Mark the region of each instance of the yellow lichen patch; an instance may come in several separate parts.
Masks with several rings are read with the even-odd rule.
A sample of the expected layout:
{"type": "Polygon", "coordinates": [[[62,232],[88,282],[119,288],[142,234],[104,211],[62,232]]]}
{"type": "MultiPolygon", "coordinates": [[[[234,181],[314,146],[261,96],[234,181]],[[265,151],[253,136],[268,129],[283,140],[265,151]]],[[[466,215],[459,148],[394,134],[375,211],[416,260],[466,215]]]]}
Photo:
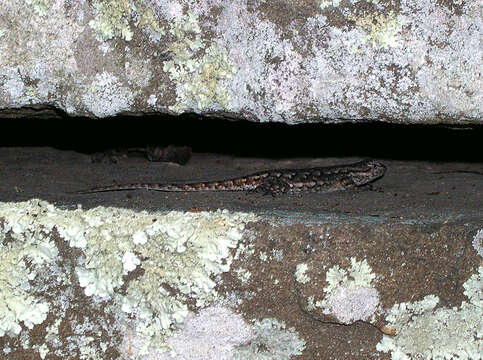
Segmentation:
{"type": "Polygon", "coordinates": [[[392,11],[388,15],[371,13],[363,17],[355,19],[357,25],[365,34],[361,44],[368,43],[375,47],[386,49],[401,46],[398,42],[397,34],[401,31],[403,24],[392,11]]]}
{"type": "Polygon", "coordinates": [[[139,15],[135,25],[141,28],[147,28],[155,32],[159,33],[164,34],[164,30],[160,26],[155,17],[152,9],[148,7],[144,1],[135,1],[136,11],[139,15]]]}
{"type": "Polygon", "coordinates": [[[106,1],[93,3],[93,5],[97,12],[95,19],[90,21],[89,24],[94,30],[100,32],[102,39],[107,40],[111,39],[115,37],[120,37],[127,41],[132,40],[132,31],[129,23],[131,12],[130,0],[110,0],[106,1]]]}
{"type": "Polygon", "coordinates": [[[164,33],[157,22],[154,16],[153,10],[147,6],[143,0],[134,1],[132,4],[130,0],[108,0],[104,1],[96,1],[93,5],[96,10],[95,18],[89,22],[90,26],[99,33],[102,40],[107,40],[119,37],[127,41],[132,40],[133,32],[131,25],[131,19],[134,20],[133,25],[143,28],[147,28],[155,32],[164,33]]]}
{"type": "Polygon", "coordinates": [[[200,35],[201,31],[196,14],[188,13],[184,18],[174,23],[171,27],[170,33],[176,37],[176,41],[171,44],[167,50],[171,59],[165,62],[163,70],[167,72],[172,80],[176,82],[177,103],[169,108],[179,113],[195,106],[200,111],[212,106],[226,107],[231,98],[231,94],[223,84],[223,80],[230,80],[237,70],[231,62],[225,49],[221,49],[217,44],[212,43],[207,47],[200,35]],[[204,51],[204,55],[199,56],[198,52],[204,51]]]}

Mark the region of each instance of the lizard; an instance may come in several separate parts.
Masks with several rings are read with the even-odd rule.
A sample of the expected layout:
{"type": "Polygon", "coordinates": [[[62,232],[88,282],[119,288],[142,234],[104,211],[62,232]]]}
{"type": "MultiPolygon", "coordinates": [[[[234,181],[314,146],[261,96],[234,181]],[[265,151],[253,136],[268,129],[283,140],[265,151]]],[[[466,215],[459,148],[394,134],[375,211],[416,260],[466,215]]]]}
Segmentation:
{"type": "Polygon", "coordinates": [[[376,181],[385,174],[386,166],[375,160],[364,160],[355,163],[331,166],[300,169],[277,169],[261,171],[244,176],[223,180],[215,181],[175,183],[136,183],[104,186],[73,192],[77,194],[85,194],[101,192],[142,189],[169,192],[229,191],[255,191],[273,195],[288,193],[313,192],[326,192],[358,188],[376,181]]]}

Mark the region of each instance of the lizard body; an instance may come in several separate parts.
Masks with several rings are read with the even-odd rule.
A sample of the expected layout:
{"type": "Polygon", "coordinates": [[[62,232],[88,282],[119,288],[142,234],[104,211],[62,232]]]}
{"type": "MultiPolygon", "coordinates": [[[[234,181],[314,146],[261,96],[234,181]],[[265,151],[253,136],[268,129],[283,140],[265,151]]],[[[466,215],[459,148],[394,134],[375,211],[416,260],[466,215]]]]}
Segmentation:
{"type": "Polygon", "coordinates": [[[314,192],[324,192],[356,188],[370,183],[380,178],[384,175],[386,168],[383,164],[375,160],[365,160],[356,163],[332,166],[301,169],[278,169],[262,171],[239,177],[225,180],[188,183],[137,183],[99,187],[76,192],[78,194],[84,194],[100,192],[141,189],[170,192],[218,191],[259,191],[273,195],[283,193],[314,192]]]}

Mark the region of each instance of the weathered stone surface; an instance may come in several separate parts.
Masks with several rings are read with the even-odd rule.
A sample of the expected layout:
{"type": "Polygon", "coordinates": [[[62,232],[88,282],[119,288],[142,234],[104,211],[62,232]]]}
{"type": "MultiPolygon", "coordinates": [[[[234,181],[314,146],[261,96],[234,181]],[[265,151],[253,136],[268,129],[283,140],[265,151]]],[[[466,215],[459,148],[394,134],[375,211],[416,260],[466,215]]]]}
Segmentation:
{"type": "MultiPolygon", "coordinates": [[[[139,359],[338,359],[430,359],[439,358],[482,359],[483,227],[481,212],[483,193],[481,164],[384,161],[389,170],[372,191],[354,191],[275,197],[241,193],[163,193],[142,191],[79,195],[65,193],[116,179],[120,181],[200,179],[201,174],[214,178],[249,172],[256,169],[281,166],[305,167],[305,160],[278,161],[270,166],[266,160],[218,158],[195,154],[192,162],[183,167],[149,162],[138,157],[121,159],[118,163],[90,163],[85,155],[45,148],[1,150],[0,156],[0,251],[0,351],[10,359],[43,358],[47,359],[134,358],[146,349],[150,354],[139,359]],[[174,349],[179,357],[171,356],[166,349],[174,349]]],[[[310,164],[340,163],[341,159],[310,160],[310,164]]]]}
{"type": "Polygon", "coordinates": [[[193,112],[207,115],[291,123],[375,120],[403,123],[481,123],[482,117],[481,45],[480,40],[482,29],[481,9],[478,1],[328,1],[324,0],[275,2],[204,0],[101,0],[85,1],[61,0],[4,0],[0,5],[0,115],[17,116],[23,113],[12,113],[14,108],[56,108],[75,116],[106,117],[122,113],[138,114],[153,113],[175,114],[193,112]]]}
{"type": "Polygon", "coordinates": [[[481,256],[483,236],[483,223],[426,224],[391,221],[374,222],[347,220],[337,216],[310,223],[300,223],[301,218],[291,216],[267,217],[238,212],[150,212],[111,208],[63,210],[36,199],[23,203],[0,203],[0,349],[14,359],[24,357],[27,351],[43,358],[81,359],[85,358],[190,359],[210,360],[217,359],[428,359],[438,358],[481,359],[481,329],[483,325],[483,271],[481,256]]]}

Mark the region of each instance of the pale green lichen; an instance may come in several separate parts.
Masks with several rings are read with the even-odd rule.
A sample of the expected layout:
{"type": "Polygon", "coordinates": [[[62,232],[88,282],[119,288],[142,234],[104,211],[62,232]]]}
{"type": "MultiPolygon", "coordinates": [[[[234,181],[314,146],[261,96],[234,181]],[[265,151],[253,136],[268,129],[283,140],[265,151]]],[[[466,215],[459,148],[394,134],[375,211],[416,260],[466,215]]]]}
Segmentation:
{"type": "Polygon", "coordinates": [[[307,299],[307,303],[306,310],[311,311],[316,309],[315,299],[314,296],[309,296],[307,299]]]}
{"type": "Polygon", "coordinates": [[[168,334],[173,324],[180,323],[188,313],[186,303],[191,299],[195,300],[197,306],[204,307],[216,298],[215,283],[211,277],[229,270],[231,264],[230,251],[241,237],[240,229],[236,229],[237,219],[225,212],[220,212],[210,215],[205,213],[195,214],[169,213],[163,216],[156,216],[153,224],[153,216],[146,213],[137,214],[124,210],[111,209],[110,213],[102,209],[92,209],[82,217],[91,225],[82,231],[86,240],[83,249],[86,256],[85,261],[75,269],[80,283],[88,296],[113,297],[123,283],[123,275],[139,266],[144,270],[142,275],[129,282],[125,295],[121,299],[123,312],[137,316],[136,331],[148,338],[157,336],[157,340],[161,341],[160,334],[168,334]],[[178,293],[171,293],[175,288],[178,293]],[[148,259],[141,263],[140,259],[148,259]]]}
{"type": "Polygon", "coordinates": [[[58,339],[59,331],[59,327],[62,321],[62,317],[58,317],[53,324],[47,327],[46,332],[44,339],[45,342],[38,348],[39,354],[43,360],[46,356],[51,350],[47,344],[55,344],[59,347],[61,346],[59,343],[58,339]]]}
{"type": "Polygon", "coordinates": [[[131,41],[133,33],[130,26],[131,6],[130,0],[107,0],[105,1],[96,1],[93,5],[96,10],[96,15],[94,19],[89,22],[89,25],[101,35],[102,40],[108,40],[115,37],[119,37],[127,41],[131,41]]]}
{"type": "Polygon", "coordinates": [[[329,269],[326,273],[326,278],[328,285],[323,290],[328,294],[333,293],[336,288],[341,287],[369,287],[376,276],[372,271],[366,260],[358,261],[354,257],[350,257],[351,265],[348,269],[343,269],[336,265],[329,269]]]}
{"type": "Polygon", "coordinates": [[[248,282],[251,277],[251,273],[246,269],[242,268],[237,268],[239,269],[235,269],[234,272],[237,276],[238,279],[244,284],[248,283],[248,282]]]}
{"type": "Polygon", "coordinates": [[[49,347],[45,344],[43,344],[39,347],[38,352],[39,350],[39,354],[41,358],[41,359],[45,359],[45,358],[49,351],[48,348],[49,347]]]}
{"type": "Polygon", "coordinates": [[[153,11],[144,1],[138,0],[134,2],[135,8],[137,15],[138,13],[138,18],[135,23],[136,26],[142,28],[146,28],[153,32],[157,33],[161,35],[165,34],[164,30],[160,26],[154,15],[153,11]]]}
{"type": "Polygon", "coordinates": [[[259,256],[260,260],[264,261],[264,262],[268,260],[268,255],[264,252],[263,251],[259,253],[259,256]]]}
{"type": "Polygon", "coordinates": [[[125,252],[122,258],[123,268],[123,274],[125,275],[134,270],[141,262],[141,261],[132,251],[129,251],[125,252]]]}
{"type": "MultiPolygon", "coordinates": [[[[386,15],[382,13],[378,14],[370,13],[363,17],[355,18],[354,19],[357,25],[365,34],[361,42],[363,44],[369,43],[373,47],[386,49],[400,46],[397,35],[402,29],[403,23],[393,11],[386,15]]],[[[352,50],[357,52],[358,48],[352,50]]]]}
{"type": "MultiPolygon", "coordinates": [[[[26,203],[16,203],[0,204],[0,216],[4,221],[4,233],[22,234],[31,227],[33,231],[44,231],[46,237],[54,230],[82,255],[78,257],[75,274],[86,295],[96,297],[95,302],[112,299],[113,303],[104,309],[106,313],[118,317],[120,323],[128,323],[151,346],[163,349],[165,337],[171,334],[176,324],[180,324],[188,314],[188,303],[203,309],[219,297],[215,289],[214,277],[229,270],[233,259],[232,252],[243,235],[244,223],[256,219],[252,214],[233,214],[226,211],[191,213],[176,212],[162,213],[151,213],[101,207],[85,211],[80,208],[72,211],[60,210],[43,201],[32,200],[26,203]],[[125,275],[135,271],[142,270],[125,285],[125,275]]],[[[0,327],[3,332],[16,334],[21,330],[18,323],[22,322],[28,327],[44,320],[48,309],[48,304],[38,300],[28,293],[28,280],[33,278],[46,262],[50,264],[57,254],[56,249],[50,242],[37,240],[23,243],[14,237],[15,241],[4,244],[0,256],[0,293],[3,298],[0,304],[6,304],[0,311],[0,327]],[[36,266],[28,269],[20,259],[27,259],[36,266]],[[11,306],[23,307],[17,312],[11,312],[11,306]]],[[[85,356],[89,357],[93,349],[86,336],[78,340],[84,342],[85,356]]],[[[86,326],[80,324],[79,332],[86,326]]]]}
{"type": "MultiPolygon", "coordinates": [[[[35,229],[33,223],[22,225],[14,220],[4,222],[3,228],[0,232],[0,336],[7,334],[11,336],[18,335],[21,331],[21,324],[30,329],[35,325],[40,324],[46,319],[49,308],[49,303],[31,294],[31,286],[29,282],[35,279],[58,255],[58,251],[55,245],[35,229]],[[6,234],[10,232],[13,241],[7,241],[6,234]]],[[[18,214],[19,218],[23,214],[18,214]]]]}
{"type": "Polygon", "coordinates": [[[321,308],[324,314],[335,316],[340,323],[350,324],[356,321],[361,320],[365,321],[374,315],[379,305],[379,294],[372,283],[376,276],[372,271],[366,260],[358,261],[355,258],[351,258],[351,265],[347,270],[335,265],[326,272],[326,280],[329,284],[323,289],[325,293],[323,299],[315,302],[315,306],[321,308]]]}
{"type": "Polygon", "coordinates": [[[237,260],[243,257],[248,258],[255,254],[256,250],[254,245],[252,244],[254,243],[247,243],[249,244],[240,243],[238,247],[236,252],[234,256],[234,260],[237,260]]]}
{"type": "Polygon", "coordinates": [[[40,16],[44,16],[48,13],[50,5],[50,0],[26,0],[27,4],[33,7],[34,11],[40,16]]]}
{"type": "MultiPolygon", "coordinates": [[[[480,307],[481,310],[483,310],[482,306],[483,304],[483,266],[479,266],[477,274],[474,274],[462,285],[465,290],[463,293],[470,301],[473,304],[480,307]]],[[[478,329],[478,335],[479,337],[483,336],[483,317],[479,317],[482,322],[480,322],[480,326],[478,329]]]]}
{"type": "Polygon", "coordinates": [[[266,318],[261,321],[256,321],[253,328],[255,336],[248,344],[237,347],[234,352],[233,356],[233,360],[290,360],[295,355],[300,355],[305,348],[305,341],[299,338],[298,333],[293,329],[285,330],[285,322],[270,318],[266,318]]]}
{"type": "Polygon", "coordinates": [[[378,351],[391,352],[391,360],[428,359],[447,359],[476,360],[481,359],[483,351],[483,268],[481,265],[477,274],[472,275],[464,284],[464,294],[470,302],[463,301],[460,307],[446,308],[442,307],[435,309],[439,301],[438,297],[434,295],[429,295],[419,301],[396,304],[390,310],[386,318],[390,326],[396,330],[396,336],[384,335],[382,341],[376,347],[378,351]]]}
{"type": "MultiPolygon", "coordinates": [[[[241,233],[236,227],[236,219],[227,213],[218,212],[212,216],[205,213],[195,214],[184,214],[173,212],[156,218],[157,222],[153,223],[153,217],[147,214],[137,216],[116,209],[117,214],[103,220],[100,227],[87,234],[86,261],[83,269],[78,269],[78,273],[89,276],[83,276],[81,286],[86,286],[86,294],[93,294],[103,296],[113,296],[116,289],[120,287],[125,270],[126,253],[136,254],[135,259],[148,259],[140,265],[144,271],[143,275],[129,282],[125,296],[121,297],[122,309],[125,313],[136,316],[136,333],[143,335],[160,349],[165,336],[171,333],[172,326],[183,321],[188,314],[187,303],[191,299],[195,300],[197,306],[204,307],[216,298],[215,283],[211,277],[229,270],[231,264],[230,251],[241,237],[241,233]],[[126,219],[128,223],[114,221],[109,219],[126,219]]],[[[100,217],[101,213],[90,216],[100,217]]]]}
{"type": "Polygon", "coordinates": [[[36,86],[28,85],[26,87],[25,85],[24,92],[25,96],[26,96],[30,99],[35,99],[39,97],[39,93],[38,90],[36,86]]]}
{"type": "Polygon", "coordinates": [[[194,299],[197,306],[203,307],[217,299],[218,295],[214,289],[215,285],[212,277],[229,270],[231,263],[230,249],[234,248],[241,236],[241,232],[236,226],[237,220],[225,212],[218,212],[208,217],[206,213],[181,215],[173,212],[160,218],[153,224],[150,217],[143,230],[148,238],[146,244],[133,248],[140,258],[148,258],[141,265],[145,274],[129,283],[126,294],[123,298],[123,309],[126,313],[137,315],[136,332],[149,338],[153,337],[154,342],[161,346],[162,340],[161,334],[170,334],[172,326],[182,322],[188,313],[187,302],[194,299]],[[172,293],[174,288],[178,293],[172,293]]]}
{"type": "Polygon", "coordinates": [[[161,35],[164,33],[154,16],[153,10],[142,0],[137,0],[133,2],[129,0],[109,0],[101,1],[97,0],[92,4],[96,10],[95,18],[89,22],[90,27],[99,33],[101,40],[109,40],[118,37],[128,41],[132,40],[133,32],[131,24],[131,20],[133,20],[133,25],[142,28],[146,28],[161,35]]]}
{"type": "Polygon", "coordinates": [[[79,340],[80,359],[84,360],[90,359],[97,360],[101,360],[102,358],[97,354],[96,350],[92,345],[96,340],[96,338],[92,336],[84,336],[80,338],[79,339],[79,340]]]}
{"type": "Polygon", "coordinates": [[[176,81],[177,103],[169,108],[178,114],[191,107],[195,107],[200,111],[210,107],[227,107],[232,95],[222,82],[231,79],[237,70],[228,57],[228,52],[214,43],[207,46],[201,38],[201,29],[199,25],[198,18],[194,13],[189,12],[186,16],[171,25],[170,33],[175,36],[176,41],[169,45],[166,51],[170,55],[170,60],[164,62],[163,70],[169,74],[171,80],[176,81]]]}
{"type": "Polygon", "coordinates": [[[273,259],[275,261],[279,261],[279,262],[284,260],[284,253],[282,249],[273,249],[271,253],[271,259],[273,259]]]}
{"type": "Polygon", "coordinates": [[[336,7],[340,4],[341,0],[322,0],[320,3],[320,8],[323,9],[324,9],[330,6],[336,7]]]}
{"type": "Polygon", "coordinates": [[[304,284],[305,284],[310,281],[310,277],[306,274],[306,272],[308,269],[308,265],[304,263],[297,265],[295,273],[295,277],[296,281],[301,283],[304,284]]]}

